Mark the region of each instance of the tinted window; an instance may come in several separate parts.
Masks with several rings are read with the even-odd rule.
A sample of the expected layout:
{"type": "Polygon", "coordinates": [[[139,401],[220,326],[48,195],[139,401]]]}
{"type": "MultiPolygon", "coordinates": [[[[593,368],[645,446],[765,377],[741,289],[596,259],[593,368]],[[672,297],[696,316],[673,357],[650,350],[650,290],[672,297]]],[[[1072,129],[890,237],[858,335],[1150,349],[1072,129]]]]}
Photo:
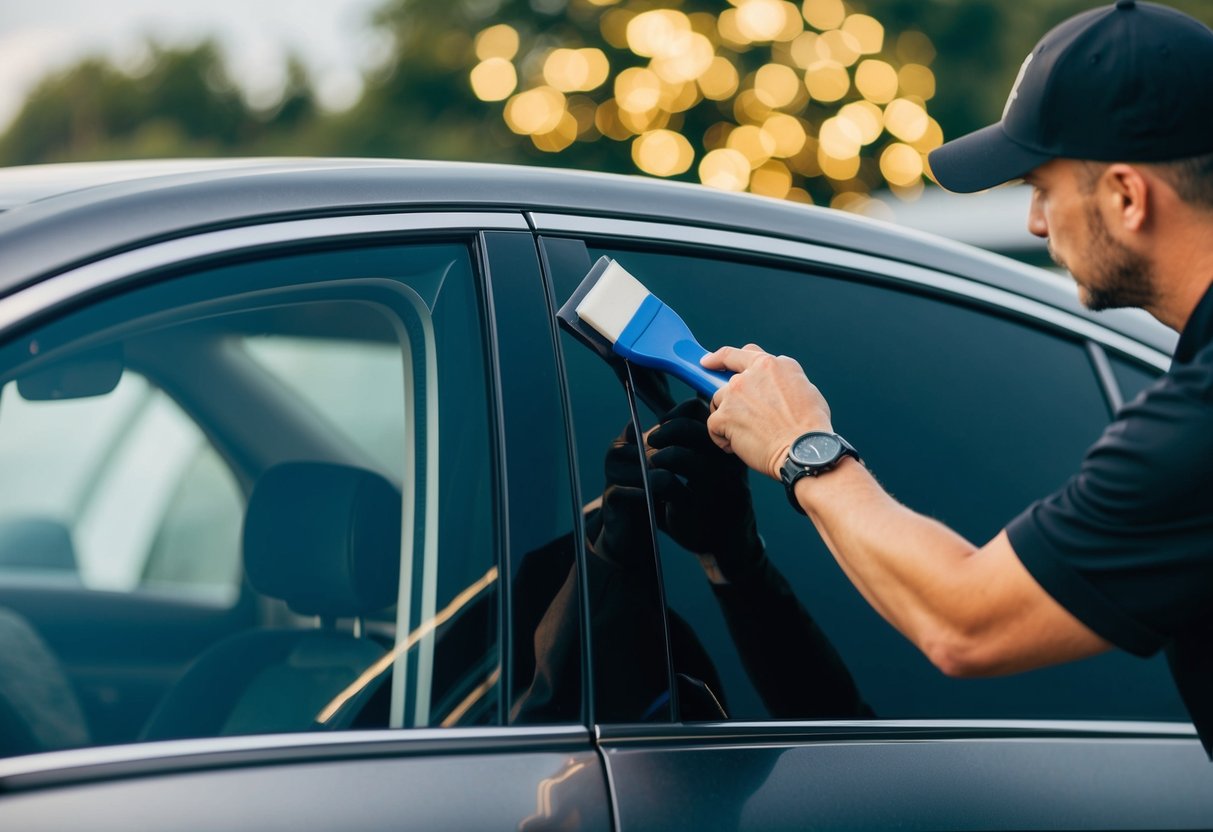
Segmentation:
{"type": "Polygon", "coordinates": [[[1145,366],[1131,359],[1125,358],[1109,353],[1108,357],[1116,381],[1120,388],[1123,401],[1128,402],[1135,398],[1148,387],[1158,380],[1162,373],[1155,368],[1145,366]]]}
{"type": "Polygon", "coordinates": [[[0,554],[0,605],[35,657],[24,686],[13,668],[1,670],[0,721],[23,721],[32,741],[0,748],[1,753],[73,744],[298,730],[475,724],[498,721],[497,549],[482,315],[469,253],[464,245],[445,244],[317,253],[242,264],[174,278],[85,308],[0,347],[0,460],[8,470],[0,504],[9,547],[0,554]],[[75,730],[57,735],[45,727],[66,712],[75,730]],[[47,675],[58,680],[57,695],[35,704],[47,675]]]}
{"type": "MultiPolygon", "coordinates": [[[[1012,516],[1065,482],[1107,421],[1106,407],[1082,344],[987,312],[866,281],[718,260],[636,251],[601,250],[616,257],[660,297],[680,312],[705,345],[757,343],[770,352],[796,357],[830,401],[835,428],[859,449],[870,469],[894,496],[918,512],[939,519],[979,545],[993,537],[1012,516]]],[[[790,510],[780,484],[751,474],[750,481],[757,522],[771,564],[788,582],[800,609],[783,600],[784,618],[773,617],[765,638],[740,630],[727,601],[708,581],[698,559],[665,534],[659,539],[670,609],[690,622],[718,668],[731,717],[832,715],[847,703],[837,655],[858,686],[861,697],[878,717],[1038,717],[1182,715],[1162,665],[1112,655],[1074,665],[997,680],[955,680],[944,677],[866,604],[840,571],[808,520],[790,510]],[[786,640],[784,632],[816,633],[816,624],[837,653],[806,637],[786,640]],[[800,699],[776,701],[770,690],[799,689],[800,699]],[[833,693],[824,700],[813,693],[823,685],[833,693]],[[808,663],[819,665],[812,671],[790,672],[808,663]]],[[[764,591],[776,599],[780,584],[775,579],[764,591]]],[[[759,599],[747,598],[747,609],[766,609],[759,599]]]]}

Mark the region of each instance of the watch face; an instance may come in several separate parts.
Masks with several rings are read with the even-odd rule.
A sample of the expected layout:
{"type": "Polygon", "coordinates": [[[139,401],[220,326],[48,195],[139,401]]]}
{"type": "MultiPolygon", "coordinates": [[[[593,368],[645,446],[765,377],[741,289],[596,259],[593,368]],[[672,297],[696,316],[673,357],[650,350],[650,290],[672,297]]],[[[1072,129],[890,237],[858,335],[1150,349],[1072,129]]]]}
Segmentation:
{"type": "Polygon", "coordinates": [[[812,466],[828,463],[836,460],[843,447],[835,436],[829,434],[819,433],[802,436],[792,447],[791,454],[795,461],[802,464],[812,466]]]}

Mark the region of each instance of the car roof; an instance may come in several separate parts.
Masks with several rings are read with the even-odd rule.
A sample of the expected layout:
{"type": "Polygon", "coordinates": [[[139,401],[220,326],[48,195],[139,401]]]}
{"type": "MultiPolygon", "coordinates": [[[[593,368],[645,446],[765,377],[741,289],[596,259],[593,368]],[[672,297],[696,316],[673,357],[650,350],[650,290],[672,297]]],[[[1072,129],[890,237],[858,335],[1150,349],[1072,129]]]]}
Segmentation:
{"type": "Polygon", "coordinates": [[[835,210],[651,178],[521,166],[384,159],[270,159],[172,160],[56,164],[0,169],[0,296],[89,261],[156,241],[240,225],[345,214],[419,210],[514,210],[654,221],[754,233],[876,255],[973,279],[1080,315],[1167,353],[1174,347],[1174,334],[1143,314],[1120,311],[1093,316],[1081,307],[1069,282],[1048,273],[954,241],[835,210]]]}

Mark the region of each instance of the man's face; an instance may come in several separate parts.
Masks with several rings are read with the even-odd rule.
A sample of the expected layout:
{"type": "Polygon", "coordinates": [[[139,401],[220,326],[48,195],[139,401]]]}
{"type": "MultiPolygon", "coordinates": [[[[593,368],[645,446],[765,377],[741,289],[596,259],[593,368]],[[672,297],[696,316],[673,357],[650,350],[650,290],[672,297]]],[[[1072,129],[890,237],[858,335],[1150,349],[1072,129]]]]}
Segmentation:
{"type": "Polygon", "coordinates": [[[1033,170],[1025,179],[1034,189],[1027,227],[1030,232],[1047,239],[1050,256],[1060,266],[1069,270],[1079,288],[1080,301],[1092,311],[1129,307],[1149,308],[1157,298],[1152,265],[1147,259],[1114,238],[1099,211],[1100,173],[1103,167],[1066,159],[1055,159],[1033,170]]]}

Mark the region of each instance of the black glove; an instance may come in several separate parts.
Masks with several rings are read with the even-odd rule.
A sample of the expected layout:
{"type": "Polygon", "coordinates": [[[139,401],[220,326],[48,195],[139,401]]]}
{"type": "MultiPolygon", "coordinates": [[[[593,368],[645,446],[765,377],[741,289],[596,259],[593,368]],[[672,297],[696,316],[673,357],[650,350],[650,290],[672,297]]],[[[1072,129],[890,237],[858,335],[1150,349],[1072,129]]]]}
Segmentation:
{"type": "Polygon", "coordinates": [[[595,517],[587,518],[587,531],[591,552],[610,563],[620,567],[627,568],[651,556],[652,544],[640,449],[630,423],[608,448],[604,461],[605,483],[600,510],[595,517]]]}
{"type": "Polygon", "coordinates": [[[713,556],[724,578],[730,581],[751,571],[763,558],[763,546],[757,530],[748,481],[748,468],[739,458],[718,448],[710,438],[707,427],[708,407],[701,399],[695,398],[683,402],[668,413],[646,439],[647,445],[655,450],[649,457],[651,486],[653,490],[659,527],[684,548],[698,556],[713,556]]]}

